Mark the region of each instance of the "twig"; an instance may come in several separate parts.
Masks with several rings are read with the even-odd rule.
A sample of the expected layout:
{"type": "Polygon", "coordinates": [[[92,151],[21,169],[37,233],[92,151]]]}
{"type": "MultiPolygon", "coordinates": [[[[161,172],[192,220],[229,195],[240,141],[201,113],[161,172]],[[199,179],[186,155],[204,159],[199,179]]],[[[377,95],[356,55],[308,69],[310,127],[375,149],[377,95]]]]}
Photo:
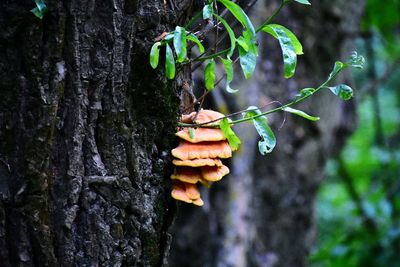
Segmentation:
{"type": "Polygon", "coordinates": [[[261,31],[263,27],[267,25],[278,15],[280,11],[290,0],[282,0],[279,6],[268,19],[257,28],[256,31],[257,32],[261,31]]]}

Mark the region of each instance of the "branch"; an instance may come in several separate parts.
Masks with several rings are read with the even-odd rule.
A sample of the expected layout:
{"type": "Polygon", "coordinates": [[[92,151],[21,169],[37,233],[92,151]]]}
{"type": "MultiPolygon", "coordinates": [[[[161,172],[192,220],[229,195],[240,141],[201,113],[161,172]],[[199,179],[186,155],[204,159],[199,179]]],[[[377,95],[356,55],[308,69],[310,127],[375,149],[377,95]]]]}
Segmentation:
{"type": "MultiPolygon", "coordinates": [[[[236,120],[229,122],[230,125],[233,125],[248,121],[277,112],[303,101],[318,92],[324,88],[326,88],[329,83],[336,78],[336,77],[340,72],[349,67],[349,65],[346,65],[339,71],[329,76],[327,80],[320,85],[310,94],[305,95],[277,108],[261,113],[257,115],[244,118],[236,120]]],[[[183,123],[179,122],[177,126],[184,127],[193,127],[198,128],[196,127],[205,128],[218,128],[218,125],[208,125],[221,120],[225,118],[228,118],[239,113],[243,112],[245,111],[239,111],[241,112],[232,113],[218,119],[213,120],[202,123],[197,124],[183,123]]],[[[254,110],[260,110],[258,108],[254,110]]]]}
{"type": "Polygon", "coordinates": [[[366,228],[370,230],[371,232],[375,232],[377,231],[377,227],[376,223],[367,213],[364,208],[362,203],[363,201],[355,186],[351,176],[348,172],[348,170],[346,169],[344,161],[340,155],[338,159],[339,167],[338,174],[343,181],[346,186],[346,188],[351,198],[355,204],[360,214],[363,219],[363,222],[366,228]]]}

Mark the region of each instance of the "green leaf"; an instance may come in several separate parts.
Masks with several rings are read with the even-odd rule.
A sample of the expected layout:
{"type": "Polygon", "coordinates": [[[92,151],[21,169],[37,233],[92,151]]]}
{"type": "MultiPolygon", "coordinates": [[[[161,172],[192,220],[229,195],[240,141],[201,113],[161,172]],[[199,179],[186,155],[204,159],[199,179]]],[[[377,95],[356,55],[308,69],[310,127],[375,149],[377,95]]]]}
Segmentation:
{"type": "Polygon", "coordinates": [[[227,75],[226,80],[226,88],[227,92],[231,93],[235,93],[239,91],[236,89],[232,89],[230,86],[230,84],[233,79],[233,71],[232,60],[228,58],[229,59],[225,59],[221,57],[219,57],[221,61],[223,64],[225,71],[227,75]]]}
{"type": "MultiPolygon", "coordinates": [[[[274,28],[282,30],[289,38],[295,51],[296,55],[300,55],[304,54],[303,52],[303,48],[300,42],[294,33],[292,32],[288,29],[281,25],[277,24],[270,24],[266,25],[269,26],[270,28],[274,28]]],[[[276,32],[272,30],[269,30],[267,26],[268,33],[270,34],[277,39],[278,39],[278,36],[276,32]]]]}
{"type": "Polygon", "coordinates": [[[213,15],[224,25],[224,26],[227,31],[228,35],[229,36],[231,45],[230,50],[227,55],[227,56],[229,59],[232,55],[234,51],[236,44],[236,38],[234,33],[232,29],[225,19],[224,19],[216,14],[213,15]]]}
{"type": "Polygon", "coordinates": [[[170,32],[172,33],[167,34],[162,41],[168,42],[174,38],[174,32],[170,32]]]}
{"type": "Polygon", "coordinates": [[[167,45],[166,43],[166,56],[165,67],[168,80],[169,79],[173,79],[175,76],[175,62],[172,50],[168,43],[167,45]]]}
{"type": "Polygon", "coordinates": [[[240,36],[240,37],[236,39],[237,43],[247,52],[249,51],[249,46],[247,42],[243,36],[240,36]]]}
{"type": "Polygon", "coordinates": [[[220,128],[227,139],[232,150],[236,150],[238,149],[240,144],[241,144],[241,140],[239,139],[231,128],[231,127],[227,118],[225,118],[220,121],[220,128]]]}
{"type": "Polygon", "coordinates": [[[305,88],[303,89],[302,89],[298,92],[300,93],[295,96],[298,98],[300,98],[311,95],[317,90],[313,88],[305,88]]]}
{"type": "Polygon", "coordinates": [[[248,48],[248,50],[245,49],[240,46],[239,45],[239,50],[240,64],[244,73],[246,79],[250,78],[255,69],[256,65],[256,59],[258,55],[258,48],[256,40],[250,31],[248,29],[243,32],[243,38],[239,37],[239,39],[243,40],[245,44],[248,48]]]}
{"type": "Polygon", "coordinates": [[[353,52],[350,58],[347,62],[344,63],[340,61],[336,61],[333,69],[329,75],[327,82],[333,79],[337,74],[348,67],[361,68],[363,68],[364,62],[365,64],[365,59],[361,56],[358,55],[357,52],[353,52]]]}
{"type": "Polygon", "coordinates": [[[158,42],[154,43],[151,49],[150,56],[150,64],[153,69],[154,69],[158,66],[159,60],[159,47],[161,44],[161,42],[158,42]]]}
{"type": "Polygon", "coordinates": [[[251,32],[254,37],[256,34],[254,27],[252,23],[246,14],[242,9],[240,6],[229,0],[217,0],[220,2],[229,10],[232,14],[242,25],[242,26],[251,31],[249,32],[251,32]]]}
{"type": "Polygon", "coordinates": [[[233,79],[233,71],[232,60],[230,59],[225,59],[221,57],[219,57],[219,58],[223,64],[225,70],[227,75],[227,79],[228,81],[232,81],[233,79]]]}
{"type": "Polygon", "coordinates": [[[311,5],[311,3],[307,0],[293,0],[301,4],[307,5],[311,5]]]}
{"type": "Polygon", "coordinates": [[[352,55],[350,57],[349,61],[347,63],[348,65],[353,67],[355,68],[359,68],[359,69],[363,68],[364,64],[365,64],[365,60],[363,56],[359,55],[358,54],[356,51],[353,51],[352,55]]]}
{"type": "Polygon", "coordinates": [[[256,66],[256,60],[257,56],[253,49],[249,49],[249,50],[247,53],[240,45],[238,51],[239,49],[240,64],[243,71],[244,75],[246,79],[249,79],[254,71],[256,66]]]}
{"type": "Polygon", "coordinates": [[[177,54],[177,62],[183,62],[186,58],[187,54],[186,39],[186,32],[184,28],[179,26],[176,26],[174,33],[174,37],[173,42],[176,54],[177,54]]]}
{"type": "Polygon", "coordinates": [[[190,139],[194,139],[195,137],[195,132],[193,128],[188,128],[189,135],[190,139]]]}
{"type": "MultiPolygon", "coordinates": [[[[243,32],[242,37],[243,35],[243,39],[248,47],[248,51],[252,53],[256,56],[258,56],[258,46],[256,38],[252,34],[250,30],[247,29],[243,32]]],[[[240,37],[239,38],[240,40],[240,37]]]]}
{"type": "Polygon", "coordinates": [[[211,59],[207,65],[204,72],[205,80],[205,86],[208,91],[212,91],[214,89],[214,85],[216,77],[215,72],[216,63],[215,63],[214,59],[211,59]]]}
{"type": "Polygon", "coordinates": [[[41,10],[37,7],[34,8],[30,10],[36,17],[37,17],[41,19],[43,19],[43,17],[44,13],[40,11],[41,10]]]}
{"type": "Polygon", "coordinates": [[[186,36],[187,40],[189,40],[193,42],[198,46],[199,50],[200,53],[204,53],[205,50],[204,47],[200,41],[197,37],[197,36],[192,33],[190,33],[190,34],[186,36]]]}
{"type": "Polygon", "coordinates": [[[340,71],[347,67],[343,62],[337,61],[336,61],[333,69],[330,74],[329,73],[328,80],[329,80],[333,79],[340,71]]]}
{"type": "Polygon", "coordinates": [[[299,116],[312,121],[316,121],[320,119],[319,117],[315,117],[308,114],[302,111],[288,107],[284,108],[282,110],[299,116]]]}
{"type": "Polygon", "coordinates": [[[296,54],[302,53],[302,48],[300,43],[294,35],[287,29],[282,26],[274,24],[263,26],[262,30],[265,32],[270,34],[278,40],[280,44],[283,56],[284,66],[284,74],[285,78],[289,78],[294,75],[297,63],[297,58],[296,54]]]}
{"type": "MultiPolygon", "coordinates": [[[[267,118],[265,116],[262,116],[252,119],[254,125],[258,133],[262,139],[258,144],[259,150],[262,155],[265,155],[273,150],[276,145],[276,138],[274,134],[268,124],[267,118]]],[[[254,106],[251,106],[245,111],[244,116],[245,118],[249,118],[258,115],[262,113],[258,108],[254,106]]]]}
{"type": "Polygon", "coordinates": [[[352,88],[347,85],[343,84],[338,85],[333,87],[328,87],[334,94],[338,96],[343,100],[348,100],[352,98],[353,96],[353,92],[352,88]]]}
{"type": "Polygon", "coordinates": [[[209,19],[212,17],[213,13],[213,8],[211,4],[207,4],[209,5],[205,5],[203,9],[203,18],[204,20],[209,19]]]}
{"type": "Polygon", "coordinates": [[[48,9],[46,5],[43,1],[44,0],[35,0],[36,7],[31,10],[30,11],[37,17],[41,19],[43,19],[44,14],[48,11],[48,9]]]}

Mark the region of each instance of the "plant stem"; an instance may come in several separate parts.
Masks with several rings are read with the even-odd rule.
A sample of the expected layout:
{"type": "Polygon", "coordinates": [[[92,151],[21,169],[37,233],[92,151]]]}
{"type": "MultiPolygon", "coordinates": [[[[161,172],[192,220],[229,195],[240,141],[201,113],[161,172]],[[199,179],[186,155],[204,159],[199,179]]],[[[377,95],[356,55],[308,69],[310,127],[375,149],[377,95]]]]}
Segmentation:
{"type": "Polygon", "coordinates": [[[257,28],[256,31],[257,32],[261,31],[264,26],[269,24],[279,13],[281,10],[290,0],[282,0],[279,7],[274,11],[272,15],[257,28]]]}
{"type": "MultiPolygon", "coordinates": [[[[291,106],[303,101],[308,98],[322,89],[327,87],[328,83],[334,79],[341,71],[348,67],[346,63],[341,69],[332,75],[330,75],[328,79],[323,83],[316,88],[315,91],[302,97],[296,99],[286,104],[274,109],[249,117],[236,120],[229,122],[230,125],[233,125],[248,121],[280,111],[281,111],[287,107],[291,106]]],[[[220,126],[216,125],[208,125],[223,119],[230,117],[239,113],[241,112],[235,112],[237,113],[230,114],[220,118],[206,122],[197,124],[183,123],[178,123],[178,126],[183,127],[189,127],[210,128],[217,128],[220,126]]],[[[255,109],[259,111],[259,108],[255,109]]]]}
{"type": "MultiPolygon", "coordinates": [[[[306,95],[284,105],[274,109],[265,112],[254,116],[237,120],[230,122],[230,125],[234,125],[243,122],[247,121],[263,116],[268,115],[275,112],[280,111],[287,107],[291,106],[300,102],[308,98],[322,89],[326,87],[329,82],[335,78],[340,71],[329,77],[324,83],[323,83],[318,87],[316,89],[313,93],[309,94],[306,95]]],[[[347,66],[345,66],[341,69],[347,68],[347,66]]]]}
{"type": "Polygon", "coordinates": [[[193,16],[190,20],[184,27],[186,29],[190,28],[198,19],[202,17],[202,9],[201,11],[197,12],[194,17],[193,16]]]}
{"type": "Polygon", "coordinates": [[[265,112],[259,114],[254,116],[237,120],[230,122],[231,125],[239,124],[239,123],[247,121],[258,118],[259,117],[271,114],[272,113],[276,113],[274,112],[280,111],[287,107],[291,106],[306,99],[323,88],[324,87],[318,87],[313,93],[302,97],[295,100],[279,107],[265,112]]]}
{"type": "Polygon", "coordinates": [[[218,56],[222,55],[230,51],[230,48],[227,49],[223,50],[222,50],[213,54],[206,56],[198,58],[195,58],[195,59],[184,62],[182,64],[194,62],[203,61],[210,59],[215,58],[218,56]]]}

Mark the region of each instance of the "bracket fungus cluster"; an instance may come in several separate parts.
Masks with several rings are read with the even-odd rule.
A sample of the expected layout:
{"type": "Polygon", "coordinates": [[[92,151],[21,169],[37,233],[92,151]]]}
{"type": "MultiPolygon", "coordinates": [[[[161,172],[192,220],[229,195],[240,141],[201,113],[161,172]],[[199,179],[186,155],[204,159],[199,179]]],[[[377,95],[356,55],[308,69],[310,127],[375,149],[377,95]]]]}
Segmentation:
{"type": "MultiPolygon", "coordinates": [[[[208,187],[214,182],[216,182],[229,173],[229,168],[222,163],[221,159],[231,158],[232,154],[232,150],[222,131],[216,128],[202,128],[195,128],[191,134],[187,127],[180,130],[175,134],[181,139],[178,147],[172,150],[172,154],[175,158],[172,163],[176,166],[174,172],[171,176],[173,183],[173,189],[170,195],[175,199],[200,206],[204,204],[197,186],[200,183],[208,187]]],[[[205,126],[211,126],[211,124],[203,124],[206,123],[224,117],[221,113],[210,110],[201,110],[197,113],[193,112],[190,114],[182,116],[181,121],[185,123],[189,123],[202,124],[205,126]]]]}

